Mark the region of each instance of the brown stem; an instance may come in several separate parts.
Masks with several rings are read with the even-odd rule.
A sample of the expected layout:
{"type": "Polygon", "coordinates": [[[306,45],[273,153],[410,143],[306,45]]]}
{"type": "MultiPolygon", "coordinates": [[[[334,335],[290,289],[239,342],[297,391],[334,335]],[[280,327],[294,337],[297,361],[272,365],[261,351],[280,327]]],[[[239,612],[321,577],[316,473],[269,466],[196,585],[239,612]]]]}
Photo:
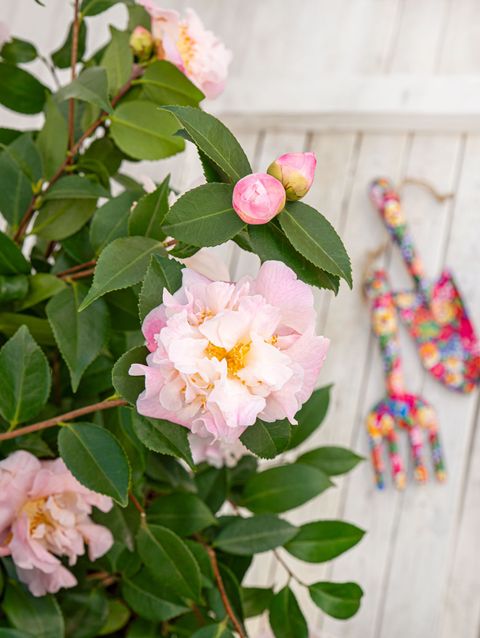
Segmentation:
{"type": "Polygon", "coordinates": [[[92,260],[71,267],[63,271],[59,272],[56,276],[60,278],[61,278],[68,274],[84,270],[85,269],[96,265],[96,261],[97,260],[93,259],[92,260]]]}
{"type": "Polygon", "coordinates": [[[300,585],[308,588],[309,586],[298,578],[291,570],[287,564],[280,555],[278,551],[273,549],[273,553],[280,564],[285,570],[290,578],[294,580],[300,585]]]}
{"type": "Polygon", "coordinates": [[[64,421],[69,421],[81,416],[94,412],[127,405],[127,401],[120,399],[108,400],[89,405],[43,421],[0,434],[0,441],[6,440],[29,434],[33,432],[41,430],[55,426],[64,421]]]}
{"type": "MultiPolygon", "coordinates": [[[[79,0],[75,0],[74,5],[74,16],[72,37],[71,60],[71,81],[74,81],[76,77],[76,69],[78,54],[78,44],[80,23],[79,14],[79,0]]],[[[73,160],[72,150],[74,146],[74,131],[75,101],[73,97],[69,101],[69,113],[68,122],[69,142],[70,156],[67,160],[70,164],[73,160]]]]}
{"type": "Polygon", "coordinates": [[[130,500],[134,506],[140,514],[142,518],[145,518],[146,514],[144,509],[143,507],[133,493],[134,492],[129,492],[129,496],[130,500]]]}
{"type": "Polygon", "coordinates": [[[63,279],[74,280],[83,278],[91,276],[95,272],[95,268],[92,268],[87,270],[65,275],[59,278],[63,279]]]}
{"type": "Polygon", "coordinates": [[[240,638],[247,638],[244,632],[241,624],[238,619],[237,619],[227,595],[221,574],[219,568],[215,552],[212,547],[204,543],[203,544],[209,556],[213,571],[221,597],[224,606],[227,614],[232,622],[233,625],[240,638]]]}

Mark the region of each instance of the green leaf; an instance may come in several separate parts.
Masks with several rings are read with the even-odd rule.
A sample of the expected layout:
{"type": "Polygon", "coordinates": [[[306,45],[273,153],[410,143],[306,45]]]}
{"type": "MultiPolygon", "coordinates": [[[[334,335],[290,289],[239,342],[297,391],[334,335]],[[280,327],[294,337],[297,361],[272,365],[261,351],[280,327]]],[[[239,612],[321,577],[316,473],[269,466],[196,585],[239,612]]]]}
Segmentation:
{"type": "Polygon", "coordinates": [[[139,235],[161,240],[165,239],[165,234],[161,228],[169,209],[168,199],[169,191],[169,176],[163,180],[163,181],[154,192],[143,196],[137,203],[129,218],[128,231],[129,235],[139,235]]]}
{"type": "MultiPolygon", "coordinates": [[[[73,25],[72,25],[62,46],[51,55],[52,60],[56,67],[63,69],[71,66],[71,55],[72,41],[73,25]]],[[[78,41],[78,60],[82,59],[85,53],[87,30],[86,24],[83,19],[80,23],[78,41]]]]}
{"type": "Polygon", "coordinates": [[[42,170],[40,157],[29,133],[24,133],[12,142],[0,155],[0,174],[2,178],[2,187],[0,191],[0,211],[13,229],[17,227],[32,199],[32,183],[36,182],[41,175],[42,170]]]}
{"type": "Polygon", "coordinates": [[[27,114],[34,114],[42,111],[49,89],[45,86],[36,78],[25,70],[6,62],[0,62],[0,86],[3,88],[0,92],[0,104],[16,112],[27,114]]]}
{"type": "Polygon", "coordinates": [[[276,638],[308,638],[308,627],[304,617],[294,594],[290,588],[286,586],[275,595],[270,605],[269,612],[269,616],[270,624],[276,638]]]}
{"type": "Polygon", "coordinates": [[[108,98],[108,84],[107,73],[105,69],[100,67],[90,67],[82,71],[78,77],[67,85],[61,88],[56,95],[57,101],[62,101],[73,98],[95,105],[108,113],[112,113],[112,107],[108,98]]]}
{"type": "Polygon", "coordinates": [[[340,238],[331,224],[322,214],[302,202],[287,202],[285,208],[278,217],[281,227],[294,248],[315,265],[331,274],[341,276],[352,288],[352,277],[350,259],[340,238]]]}
{"type": "Polygon", "coordinates": [[[18,424],[29,420],[35,416],[45,404],[49,395],[51,383],[50,371],[46,357],[32,337],[27,327],[22,325],[10,340],[6,342],[0,350],[0,412],[4,419],[14,427],[18,424]]]}
{"type": "Polygon", "coordinates": [[[103,250],[98,260],[92,285],[87,295],[79,309],[81,311],[88,307],[94,301],[108,292],[129,287],[142,280],[149,264],[151,255],[156,253],[160,254],[165,252],[161,242],[148,237],[127,237],[116,239],[103,250]]]}
{"type": "Polygon", "coordinates": [[[232,203],[233,186],[226,184],[209,183],[188,191],[173,204],[167,217],[164,229],[166,234],[171,235],[177,239],[200,247],[205,246],[213,246],[221,244],[235,236],[244,227],[244,223],[233,210],[232,203]]]}
{"type": "Polygon", "coordinates": [[[256,513],[268,512],[277,513],[286,511],[303,504],[329,488],[332,484],[329,478],[322,472],[310,466],[297,464],[290,464],[269,469],[252,476],[246,483],[241,504],[256,513]]]}
{"type": "Polygon", "coordinates": [[[298,529],[286,521],[269,514],[265,514],[246,518],[236,518],[230,523],[223,527],[220,533],[215,539],[213,545],[225,552],[237,555],[251,555],[271,550],[286,543],[297,534],[298,529]]]}
{"type": "Polygon", "coordinates": [[[324,472],[329,476],[335,476],[347,473],[355,467],[358,463],[364,459],[350,450],[345,448],[332,446],[324,446],[309,451],[298,458],[297,462],[313,466],[324,472]]]}
{"type": "Polygon", "coordinates": [[[188,440],[188,434],[189,430],[183,426],[161,419],[150,419],[137,415],[134,421],[134,430],[137,436],[144,445],[152,451],[183,459],[191,466],[193,466],[193,461],[188,440]]]}
{"type": "Polygon", "coordinates": [[[79,423],[65,424],[60,430],[58,438],[59,452],[66,465],[79,482],[94,491],[111,497],[122,506],[126,506],[128,502],[128,491],[130,479],[130,470],[125,452],[117,440],[108,430],[92,423],[79,423]]]}
{"type": "Polygon", "coordinates": [[[113,198],[95,211],[90,227],[90,242],[98,254],[110,243],[115,239],[128,235],[128,225],[131,208],[138,196],[132,191],[126,191],[121,194],[113,198]]]}
{"type": "Polygon", "coordinates": [[[244,176],[253,172],[242,148],[234,136],[221,122],[211,115],[195,108],[182,106],[169,106],[164,109],[173,113],[182,126],[199,149],[217,165],[230,179],[233,184],[244,176]]]}
{"type": "Polygon", "coordinates": [[[20,130],[10,128],[0,127],[0,144],[5,145],[9,145],[25,132],[20,130]]]}
{"type": "Polygon", "coordinates": [[[291,438],[287,449],[293,449],[297,447],[304,441],[320,426],[324,419],[328,410],[330,399],[331,386],[325,386],[314,391],[310,398],[302,407],[296,415],[298,425],[292,427],[291,438]]]}
{"type": "Polygon", "coordinates": [[[115,110],[111,117],[110,133],[117,146],[128,155],[136,159],[155,160],[171,156],[184,150],[184,140],[174,136],[177,126],[175,119],[172,115],[161,110],[152,103],[144,101],[134,101],[121,103],[115,110]]]}
{"type": "Polygon", "coordinates": [[[217,512],[227,498],[228,484],[228,478],[225,466],[221,468],[208,467],[202,471],[195,474],[195,481],[198,493],[201,498],[213,512],[217,512]]]}
{"type": "Polygon", "coordinates": [[[11,580],[8,585],[2,605],[2,609],[13,627],[37,638],[64,638],[64,620],[56,599],[50,595],[35,597],[28,592],[23,586],[11,580]]]}
{"type": "Polygon", "coordinates": [[[15,242],[2,232],[0,232],[0,275],[29,274],[31,269],[30,265],[23,255],[20,249],[15,242]]]}
{"type": "Polygon", "coordinates": [[[47,201],[41,208],[34,224],[31,234],[36,235],[48,241],[61,240],[71,236],[77,232],[90,219],[94,212],[96,207],[96,199],[76,199],[58,199],[51,201],[47,201]]]}
{"type": "Polygon", "coordinates": [[[27,327],[34,339],[41,345],[55,345],[54,337],[47,319],[41,319],[30,315],[24,314],[18,313],[0,313],[0,332],[9,337],[14,335],[20,327],[27,327]]]}
{"type": "Polygon", "coordinates": [[[201,583],[200,578],[200,570],[191,552],[185,544],[178,536],[168,529],[157,525],[142,525],[137,536],[137,545],[140,556],[150,571],[159,582],[168,583],[168,589],[177,595],[199,601],[201,583]]]}
{"type": "MultiPolygon", "coordinates": [[[[82,156],[81,159],[88,160],[94,160],[100,162],[110,176],[115,175],[120,168],[124,155],[115,145],[109,137],[106,136],[99,139],[94,140],[82,156]]],[[[139,192],[143,192],[142,186],[138,185],[139,192]]]]}
{"type": "Polygon", "coordinates": [[[307,562],[318,563],[328,561],[345,552],[359,542],[363,537],[365,532],[357,527],[343,521],[327,520],[325,521],[317,521],[303,525],[297,535],[285,545],[286,550],[297,558],[307,562]]]}
{"type": "Polygon", "coordinates": [[[66,283],[61,279],[53,275],[46,273],[40,273],[29,276],[29,290],[27,295],[18,306],[18,310],[23,310],[36,305],[41,302],[54,296],[66,288],[66,283]]]}
{"type": "Polygon", "coordinates": [[[178,290],[181,286],[182,280],[182,270],[183,266],[178,262],[170,258],[159,255],[152,255],[150,263],[144,279],[141,291],[139,297],[139,308],[140,320],[143,321],[147,314],[154,308],[158,306],[162,303],[162,299],[163,289],[165,288],[172,294],[178,290]]]}
{"type": "Polygon", "coordinates": [[[147,511],[147,517],[149,522],[166,527],[180,536],[189,536],[207,527],[218,524],[212,513],[200,498],[194,494],[182,493],[176,493],[174,494],[161,496],[150,505],[147,511]]]}
{"type": "Polygon", "coordinates": [[[133,363],[138,363],[145,364],[148,351],[144,346],[137,346],[124,353],[118,360],[114,366],[112,373],[112,382],[116,392],[134,406],[139,395],[145,388],[145,380],[143,376],[131,376],[128,374],[130,367],[133,363]]]}
{"type": "Polygon", "coordinates": [[[56,101],[48,95],[45,107],[45,122],[37,137],[36,143],[42,157],[44,169],[45,178],[50,179],[65,159],[68,147],[68,130],[66,121],[61,112],[56,101]]]}
{"type": "Polygon", "coordinates": [[[106,620],[108,611],[107,599],[103,590],[100,588],[86,592],[71,590],[63,593],[62,600],[62,610],[65,617],[65,635],[71,638],[90,638],[97,637],[106,620]]]}
{"type": "Polygon", "coordinates": [[[85,287],[74,283],[51,299],[47,305],[46,312],[59,349],[68,367],[70,373],[72,389],[75,394],[83,374],[87,368],[97,357],[105,344],[109,330],[110,320],[108,309],[104,300],[99,299],[82,313],[78,313],[78,308],[86,293],[85,287]]]}
{"type": "Polygon", "coordinates": [[[28,634],[22,631],[17,630],[4,627],[0,627],[0,638],[32,638],[32,634],[28,634]]]}
{"type": "Polygon", "coordinates": [[[111,40],[105,51],[101,61],[101,66],[105,68],[107,74],[109,94],[114,97],[130,78],[133,62],[133,56],[129,44],[130,34],[126,31],[122,31],[110,26],[111,40]]]}
{"type": "Polygon", "coordinates": [[[242,595],[243,605],[245,613],[245,617],[249,618],[257,616],[263,613],[270,605],[274,595],[273,590],[269,588],[251,587],[242,587],[242,595]]]}
{"type": "Polygon", "coordinates": [[[235,638],[231,631],[227,627],[225,622],[209,625],[200,629],[193,634],[191,638],[235,638]]]}
{"type": "Polygon", "coordinates": [[[317,606],[330,616],[343,620],[352,617],[358,610],[360,606],[363,593],[362,589],[355,583],[348,582],[346,583],[319,582],[309,586],[309,592],[312,600],[317,606]]]}
{"type": "Polygon", "coordinates": [[[0,275],[0,304],[4,304],[24,299],[28,292],[29,286],[28,277],[25,275],[0,275]]]}
{"type": "Polygon", "coordinates": [[[144,74],[137,82],[143,86],[145,96],[151,101],[158,105],[169,105],[196,106],[205,98],[204,94],[175,66],[166,60],[154,61],[154,63],[148,66],[144,74]]]}
{"type": "Polygon", "coordinates": [[[265,422],[258,418],[254,425],[247,428],[240,438],[242,442],[248,449],[261,458],[268,459],[272,459],[287,449],[290,439],[292,428],[287,419],[280,420],[270,423],[265,422]]]}
{"type": "Polygon", "coordinates": [[[123,576],[122,581],[122,592],[126,601],[136,614],[145,619],[158,622],[166,621],[190,610],[180,600],[176,601],[166,600],[159,591],[158,585],[147,571],[143,570],[132,577],[123,576]]]}
{"type": "Polygon", "coordinates": [[[30,62],[36,58],[38,54],[34,45],[29,42],[17,38],[13,38],[6,42],[1,49],[1,55],[5,61],[14,64],[21,64],[30,62]]]}
{"type": "Polygon", "coordinates": [[[108,599],[108,615],[104,624],[98,633],[98,636],[110,635],[122,629],[126,625],[130,618],[130,611],[121,600],[114,599],[108,599]]]}
{"type": "Polygon", "coordinates": [[[78,199],[96,199],[99,197],[109,197],[109,193],[99,184],[94,182],[87,178],[75,175],[63,177],[50,188],[44,196],[45,201],[49,200],[78,199]]]}
{"type": "Polygon", "coordinates": [[[339,288],[339,277],[317,267],[302,255],[294,249],[280,227],[275,223],[271,223],[259,225],[249,225],[248,230],[248,236],[255,251],[263,262],[269,260],[278,260],[283,262],[295,272],[300,279],[310,285],[322,288],[330,289],[337,293],[339,288]]]}
{"type": "Polygon", "coordinates": [[[125,0],[82,0],[80,10],[83,16],[94,16],[99,14],[107,10],[119,2],[125,0]]]}

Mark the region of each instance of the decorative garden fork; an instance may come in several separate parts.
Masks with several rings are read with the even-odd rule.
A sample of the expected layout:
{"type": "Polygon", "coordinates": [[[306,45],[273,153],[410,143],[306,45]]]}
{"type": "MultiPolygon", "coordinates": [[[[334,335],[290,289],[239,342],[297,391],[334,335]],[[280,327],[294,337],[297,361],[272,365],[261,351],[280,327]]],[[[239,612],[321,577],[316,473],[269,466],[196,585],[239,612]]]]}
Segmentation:
{"type": "Polygon", "coordinates": [[[402,371],[395,305],[385,271],[378,270],[366,279],[365,287],[367,295],[371,301],[371,312],[373,331],[378,338],[382,355],[386,379],[387,396],[376,404],[367,417],[367,427],[376,484],[382,490],[385,485],[385,468],[383,456],[383,440],[387,443],[394,484],[402,490],[407,482],[403,463],[398,450],[397,427],[405,429],[408,433],[413,461],[415,479],[419,482],[424,482],[429,478],[423,455],[422,429],[426,429],[431,448],[435,473],[438,480],[443,481],[446,477],[442,451],[439,439],[437,419],[433,408],[422,398],[405,391],[402,371]]]}

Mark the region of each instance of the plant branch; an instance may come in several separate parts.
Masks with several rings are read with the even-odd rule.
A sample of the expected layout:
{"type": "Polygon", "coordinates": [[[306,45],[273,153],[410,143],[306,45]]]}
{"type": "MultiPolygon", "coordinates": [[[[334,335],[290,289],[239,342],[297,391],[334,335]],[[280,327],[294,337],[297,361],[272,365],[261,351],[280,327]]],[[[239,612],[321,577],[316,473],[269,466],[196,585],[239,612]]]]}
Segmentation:
{"type": "Polygon", "coordinates": [[[235,614],[228,598],[221,574],[219,568],[215,551],[212,547],[204,543],[202,543],[207,551],[218,587],[224,607],[237,633],[239,634],[240,638],[247,638],[241,624],[235,614]]]}
{"type": "Polygon", "coordinates": [[[307,588],[310,587],[306,583],[300,580],[291,570],[287,564],[280,555],[278,551],[274,548],[273,553],[280,564],[285,570],[290,578],[294,580],[300,585],[307,588]]]}
{"type": "Polygon", "coordinates": [[[29,434],[33,432],[41,430],[55,426],[62,422],[69,421],[81,416],[94,412],[127,405],[127,401],[120,399],[107,399],[107,400],[86,406],[46,420],[29,425],[7,432],[0,434],[0,441],[6,440],[29,434]]]}
{"type": "MultiPolygon", "coordinates": [[[[74,81],[76,77],[76,69],[78,54],[78,44],[80,23],[79,12],[79,0],[74,0],[74,16],[72,37],[71,60],[71,81],[74,81]]],[[[69,141],[70,157],[67,159],[70,164],[73,160],[72,150],[74,146],[74,134],[75,124],[74,120],[75,114],[75,101],[72,97],[69,102],[68,132],[69,136],[69,141]]]]}
{"type": "Polygon", "coordinates": [[[57,273],[56,277],[62,278],[67,275],[92,267],[96,266],[96,260],[92,258],[92,260],[76,265],[57,273]]]}
{"type": "Polygon", "coordinates": [[[145,510],[133,493],[130,490],[129,495],[129,499],[140,514],[143,520],[146,516],[145,510]]]}
{"type": "Polygon", "coordinates": [[[64,280],[74,280],[88,277],[94,274],[95,270],[95,268],[91,268],[86,270],[85,270],[65,275],[61,277],[60,278],[64,280]]]}

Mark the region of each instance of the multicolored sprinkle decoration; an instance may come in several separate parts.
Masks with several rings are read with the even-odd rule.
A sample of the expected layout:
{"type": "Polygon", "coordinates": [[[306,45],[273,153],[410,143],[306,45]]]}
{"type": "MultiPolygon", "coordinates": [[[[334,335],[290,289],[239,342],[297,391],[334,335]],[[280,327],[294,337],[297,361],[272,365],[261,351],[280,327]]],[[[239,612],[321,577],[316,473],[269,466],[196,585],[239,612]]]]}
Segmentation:
{"type": "Polygon", "coordinates": [[[397,488],[403,489],[407,481],[403,463],[398,450],[397,428],[402,428],[408,433],[413,461],[415,479],[422,484],[428,479],[428,472],[423,458],[422,429],[427,430],[436,478],[440,481],[445,480],[446,476],[435,411],[423,398],[406,392],[404,386],[397,328],[397,319],[393,294],[390,289],[386,273],[382,270],[377,270],[366,281],[365,288],[372,305],[371,312],[373,331],[378,338],[382,355],[386,379],[387,396],[376,404],[367,417],[367,427],[376,484],[382,490],[385,486],[385,466],[383,458],[383,440],[387,443],[392,473],[393,481],[397,488]]]}
{"type": "Polygon", "coordinates": [[[424,277],[423,265],[415,249],[400,202],[399,196],[390,182],[383,177],[373,181],[370,187],[370,196],[374,205],[378,210],[392,238],[399,246],[407,268],[415,283],[415,290],[404,292],[394,293],[394,300],[401,318],[408,328],[416,343],[423,365],[436,379],[451,389],[466,393],[471,392],[480,381],[480,345],[453,277],[449,271],[445,270],[433,285],[429,285],[424,277]]]}

